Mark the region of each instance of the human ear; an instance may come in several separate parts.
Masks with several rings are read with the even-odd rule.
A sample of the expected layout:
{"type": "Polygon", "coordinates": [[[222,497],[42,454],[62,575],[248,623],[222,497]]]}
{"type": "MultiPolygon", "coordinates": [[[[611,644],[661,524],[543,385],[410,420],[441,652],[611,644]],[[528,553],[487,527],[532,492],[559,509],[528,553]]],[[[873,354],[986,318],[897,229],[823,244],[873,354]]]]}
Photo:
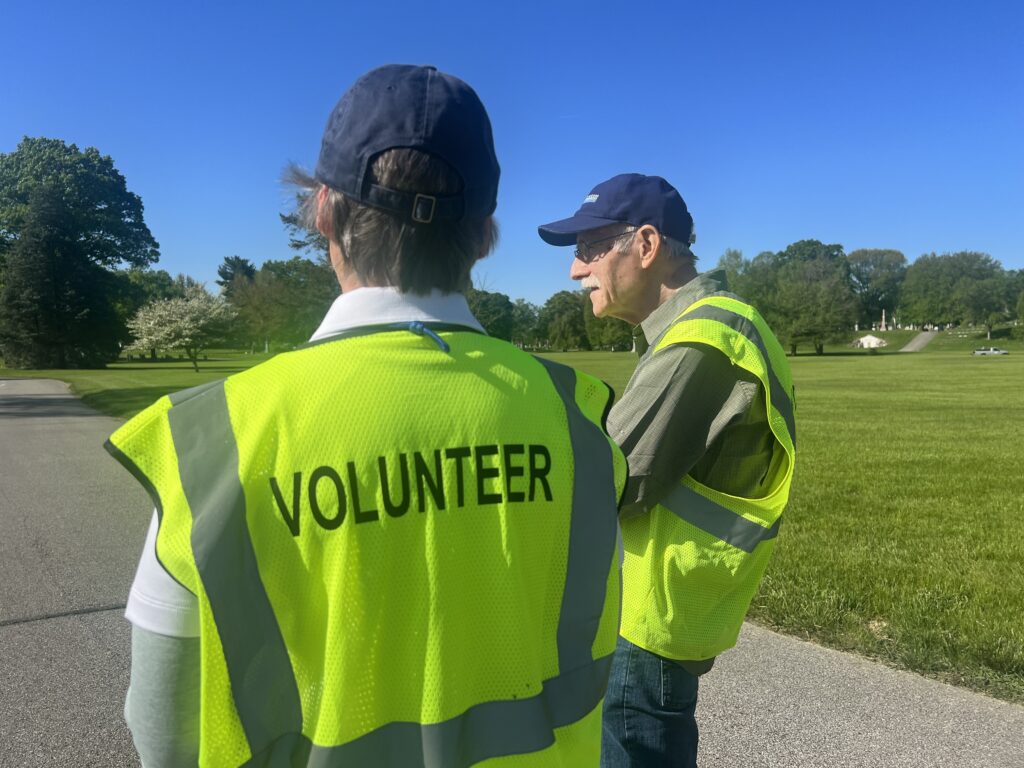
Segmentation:
{"type": "Polygon", "coordinates": [[[659,252],[662,241],[660,233],[652,225],[645,225],[638,229],[634,240],[639,243],[640,250],[641,266],[646,269],[653,264],[659,252]]]}

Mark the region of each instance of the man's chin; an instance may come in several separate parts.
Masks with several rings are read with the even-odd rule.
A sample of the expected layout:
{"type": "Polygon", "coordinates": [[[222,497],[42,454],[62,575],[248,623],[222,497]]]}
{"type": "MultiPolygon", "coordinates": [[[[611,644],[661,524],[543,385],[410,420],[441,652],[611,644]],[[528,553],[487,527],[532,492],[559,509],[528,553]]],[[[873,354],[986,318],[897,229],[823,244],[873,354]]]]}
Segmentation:
{"type": "Polygon", "coordinates": [[[592,307],[594,316],[601,319],[609,317],[607,303],[602,302],[598,299],[595,299],[596,291],[588,295],[588,299],[590,300],[592,307]]]}

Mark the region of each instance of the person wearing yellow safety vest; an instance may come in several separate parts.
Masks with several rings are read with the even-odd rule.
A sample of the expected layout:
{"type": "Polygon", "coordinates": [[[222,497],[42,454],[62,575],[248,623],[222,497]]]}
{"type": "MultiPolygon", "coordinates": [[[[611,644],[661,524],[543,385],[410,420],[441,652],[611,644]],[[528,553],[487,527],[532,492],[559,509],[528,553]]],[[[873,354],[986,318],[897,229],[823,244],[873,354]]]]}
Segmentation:
{"type": "Polygon", "coordinates": [[[470,86],[431,67],[388,65],[367,73],[347,91],[329,118],[314,176],[292,168],[291,179],[306,188],[305,221],[325,236],[342,291],[308,345],[220,381],[162,398],[111,435],[108,448],[151,493],[157,508],[125,613],[133,624],[132,674],[124,712],[144,765],[261,766],[592,766],[599,761],[602,702],[616,642],[619,602],[616,512],[626,480],[625,457],[602,429],[612,391],[598,379],[532,356],[485,334],[465,302],[471,266],[493,248],[498,171],[487,113],[470,86]]]}
{"type": "Polygon", "coordinates": [[[602,766],[696,766],[698,736],[695,715],[699,675],[709,671],[716,655],[733,646],[774,545],[788,497],[795,460],[794,388],[784,352],[758,311],[727,289],[723,271],[698,274],[690,246],[695,241],[692,218],[677,190],[661,177],[624,173],[595,186],[572,217],[538,227],[540,236],[551,245],[576,247],[570,274],[589,295],[596,317],[616,317],[633,324],[638,367],[608,418],[609,431],[628,456],[629,478],[620,514],[624,550],[622,615],[619,641],[604,709],[602,766]]]}

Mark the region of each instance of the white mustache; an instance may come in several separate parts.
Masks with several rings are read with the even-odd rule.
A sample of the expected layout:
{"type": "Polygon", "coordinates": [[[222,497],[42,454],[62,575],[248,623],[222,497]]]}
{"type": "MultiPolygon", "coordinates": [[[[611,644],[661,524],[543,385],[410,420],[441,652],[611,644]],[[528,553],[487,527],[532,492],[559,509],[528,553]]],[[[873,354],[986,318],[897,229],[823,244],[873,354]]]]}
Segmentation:
{"type": "Polygon", "coordinates": [[[596,277],[592,276],[587,276],[581,280],[581,288],[586,289],[598,289],[601,287],[599,281],[596,277]]]}

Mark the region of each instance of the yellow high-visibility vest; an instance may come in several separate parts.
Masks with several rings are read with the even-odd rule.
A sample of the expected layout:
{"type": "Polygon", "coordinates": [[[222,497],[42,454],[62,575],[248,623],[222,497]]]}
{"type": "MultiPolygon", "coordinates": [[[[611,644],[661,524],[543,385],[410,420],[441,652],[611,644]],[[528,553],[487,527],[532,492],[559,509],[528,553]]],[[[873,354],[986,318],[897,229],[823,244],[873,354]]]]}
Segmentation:
{"type": "Polygon", "coordinates": [[[198,597],[201,634],[201,765],[434,766],[597,766],[600,743],[600,711],[617,634],[619,583],[616,548],[616,509],[626,478],[625,459],[601,427],[612,393],[600,380],[530,355],[482,334],[438,327],[424,335],[389,329],[316,343],[217,382],[163,398],[112,434],[107,448],[152,492],[160,519],[156,550],[164,569],[198,597]]]}
{"type": "Polygon", "coordinates": [[[706,660],[735,645],[741,625],[768,562],[789,496],[795,460],[795,399],[791,375],[785,353],[761,316],[753,307],[732,297],[711,296],[689,305],[657,343],[651,354],[677,343],[700,343],[720,350],[737,366],[755,375],[762,385],[770,428],[775,438],[773,455],[763,485],[764,495],[758,498],[739,497],[717,491],[688,476],[647,514],[629,519],[621,526],[624,546],[622,636],[634,644],[665,657],[681,660],[706,660]]]}

